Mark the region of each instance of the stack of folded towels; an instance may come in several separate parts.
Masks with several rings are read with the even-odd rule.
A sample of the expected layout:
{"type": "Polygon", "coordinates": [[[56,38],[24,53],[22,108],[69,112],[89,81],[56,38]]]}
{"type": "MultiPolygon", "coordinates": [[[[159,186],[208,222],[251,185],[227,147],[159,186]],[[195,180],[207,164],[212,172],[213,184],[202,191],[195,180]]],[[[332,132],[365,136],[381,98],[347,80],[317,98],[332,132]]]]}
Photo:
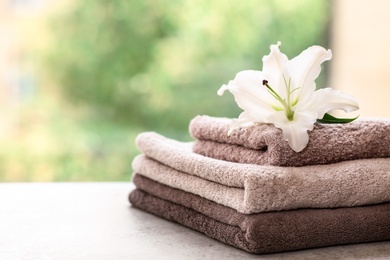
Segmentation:
{"type": "Polygon", "coordinates": [[[294,152],[283,139],[281,130],[271,125],[257,124],[235,130],[231,135],[227,136],[231,119],[198,116],[190,122],[190,133],[196,140],[192,143],[182,143],[151,132],[139,134],[135,143],[143,153],[133,160],[133,181],[137,187],[129,196],[130,203],[135,207],[196,230],[212,238],[252,253],[261,254],[337,245],[390,240],[390,120],[360,120],[347,124],[317,124],[309,134],[310,138],[308,146],[300,153],[294,152]]]}

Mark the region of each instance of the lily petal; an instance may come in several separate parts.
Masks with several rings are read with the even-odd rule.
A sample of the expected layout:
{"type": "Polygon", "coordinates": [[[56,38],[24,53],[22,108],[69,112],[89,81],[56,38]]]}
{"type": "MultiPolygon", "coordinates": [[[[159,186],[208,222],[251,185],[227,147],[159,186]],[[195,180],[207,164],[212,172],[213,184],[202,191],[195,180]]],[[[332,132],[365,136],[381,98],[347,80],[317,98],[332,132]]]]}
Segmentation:
{"type": "Polygon", "coordinates": [[[265,103],[261,100],[253,95],[249,93],[240,91],[233,87],[230,87],[229,90],[234,96],[236,102],[240,108],[244,110],[249,116],[250,114],[253,121],[255,120],[259,122],[266,122],[267,119],[269,115],[275,111],[269,104],[265,103]]]}
{"type": "Polygon", "coordinates": [[[350,112],[355,111],[359,109],[358,101],[350,95],[338,90],[336,90],[329,88],[326,88],[315,91],[309,103],[305,106],[304,110],[316,111],[318,115],[318,119],[323,118],[324,114],[332,110],[343,110],[346,112],[350,112]]]}
{"type": "MultiPolygon", "coordinates": [[[[269,46],[271,51],[269,55],[263,57],[262,59],[263,63],[263,67],[262,71],[266,76],[268,78],[263,78],[267,80],[268,80],[269,84],[275,88],[279,86],[278,82],[282,73],[283,69],[283,66],[288,62],[288,58],[285,54],[281,53],[280,49],[279,48],[282,42],[278,42],[277,44],[269,46]]],[[[279,92],[278,89],[277,92],[279,92]]]]}
{"type": "Polygon", "coordinates": [[[288,62],[285,66],[285,71],[282,73],[286,76],[286,80],[289,80],[291,77],[291,91],[295,88],[300,88],[300,90],[293,93],[292,98],[294,99],[299,96],[298,102],[307,103],[310,99],[314,92],[316,87],[315,80],[319,75],[321,71],[321,65],[324,61],[332,59],[332,54],[331,50],[327,50],[322,47],[318,46],[312,46],[307,49],[297,56],[288,62]]]}
{"type": "Polygon", "coordinates": [[[275,113],[270,117],[270,121],[277,127],[281,129],[283,133],[283,137],[288,141],[289,145],[295,152],[299,152],[303,150],[307,145],[309,141],[309,137],[308,132],[312,130],[317,118],[317,114],[305,111],[306,112],[295,112],[293,121],[288,120],[283,112],[279,112],[275,113]]]}
{"type": "Polygon", "coordinates": [[[266,87],[263,86],[260,80],[262,77],[262,73],[259,71],[251,71],[242,71],[237,74],[234,80],[231,80],[227,85],[223,85],[218,91],[219,96],[225,92],[223,91],[229,90],[234,96],[236,102],[241,109],[250,111],[253,113],[259,113],[261,114],[270,110],[274,106],[278,103],[271,97],[267,91],[266,87]]]}

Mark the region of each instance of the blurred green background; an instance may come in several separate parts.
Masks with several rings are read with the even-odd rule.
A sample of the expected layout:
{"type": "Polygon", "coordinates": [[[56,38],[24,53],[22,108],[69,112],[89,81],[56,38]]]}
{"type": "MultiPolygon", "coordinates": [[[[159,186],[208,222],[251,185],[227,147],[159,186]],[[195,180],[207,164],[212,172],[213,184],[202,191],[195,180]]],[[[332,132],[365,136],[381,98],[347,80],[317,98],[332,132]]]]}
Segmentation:
{"type": "MultiPolygon", "coordinates": [[[[282,41],[282,51],[292,58],[308,47],[316,44],[329,48],[328,33],[331,12],[328,0],[255,0],[241,1],[209,0],[125,1],[81,0],[68,2],[44,14],[37,23],[30,23],[29,31],[38,26],[45,28],[40,35],[35,29],[35,36],[40,39],[27,44],[20,58],[17,105],[9,105],[10,113],[6,118],[0,140],[0,181],[129,181],[131,174],[131,160],[139,152],[133,143],[136,135],[143,131],[155,131],[175,139],[190,141],[188,122],[198,114],[227,117],[237,117],[240,111],[230,94],[219,97],[216,93],[220,86],[232,79],[238,71],[249,69],[262,70],[261,57],[269,53],[269,45],[282,41]]],[[[325,85],[326,68],[317,85],[325,85]]]]}

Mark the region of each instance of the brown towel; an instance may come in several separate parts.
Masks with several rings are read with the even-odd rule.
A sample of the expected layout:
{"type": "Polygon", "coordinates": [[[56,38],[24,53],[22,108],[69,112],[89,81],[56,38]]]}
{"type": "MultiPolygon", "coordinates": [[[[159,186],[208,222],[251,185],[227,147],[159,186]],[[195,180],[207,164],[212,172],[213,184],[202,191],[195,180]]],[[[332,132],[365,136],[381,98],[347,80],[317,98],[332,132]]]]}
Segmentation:
{"type": "Polygon", "coordinates": [[[307,209],[246,215],[229,208],[207,200],[192,194],[160,184],[140,175],[134,176],[134,182],[138,189],[132,191],[129,197],[130,202],[133,206],[174,222],[178,223],[200,232],[212,238],[252,253],[261,254],[337,245],[388,240],[390,240],[390,203],[384,204],[351,208],[323,209],[307,209]]]}
{"type": "Polygon", "coordinates": [[[134,171],[166,185],[192,193],[247,214],[261,212],[302,208],[322,208],[345,207],[378,203],[390,201],[390,158],[383,158],[348,161],[327,165],[318,165],[299,167],[283,167],[233,163],[201,156],[192,152],[190,143],[182,143],[162,136],[155,133],[141,133],[136,140],[139,149],[145,154],[134,158],[133,165],[134,171]]]}
{"type": "Polygon", "coordinates": [[[283,138],[281,130],[272,125],[264,124],[257,124],[247,127],[242,127],[234,131],[229,138],[227,134],[230,127],[231,119],[205,116],[197,116],[190,123],[189,130],[192,136],[197,139],[193,148],[194,152],[213,158],[235,162],[265,165],[286,166],[298,166],[334,163],[347,160],[370,158],[390,157],[390,120],[359,120],[346,124],[315,124],[313,131],[309,132],[310,139],[306,148],[302,151],[298,153],[294,152],[283,138]]]}

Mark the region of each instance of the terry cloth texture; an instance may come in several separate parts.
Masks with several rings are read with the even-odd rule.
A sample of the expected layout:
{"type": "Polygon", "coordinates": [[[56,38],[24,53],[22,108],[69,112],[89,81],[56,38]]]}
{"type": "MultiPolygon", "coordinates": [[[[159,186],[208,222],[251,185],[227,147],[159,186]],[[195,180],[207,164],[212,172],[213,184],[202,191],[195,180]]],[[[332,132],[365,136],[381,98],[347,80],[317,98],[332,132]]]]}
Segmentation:
{"type": "Polygon", "coordinates": [[[130,203],[135,207],[198,231],[212,238],[252,253],[261,254],[337,245],[390,240],[390,203],[376,205],[348,208],[326,209],[308,209],[263,213],[248,215],[239,213],[233,209],[226,207],[192,194],[160,184],[140,175],[135,175],[134,182],[137,187],[129,196],[130,203]]]}
{"type": "Polygon", "coordinates": [[[315,165],[300,167],[284,167],[234,163],[206,157],[192,152],[191,143],[183,143],[167,138],[155,133],[150,132],[140,134],[135,141],[143,154],[133,159],[133,171],[163,184],[195,194],[207,199],[232,208],[244,214],[305,208],[325,208],[348,207],[386,202],[390,201],[390,158],[382,158],[348,161],[325,165],[315,165]]]}
{"type": "Polygon", "coordinates": [[[189,130],[191,135],[197,139],[193,148],[194,152],[205,156],[228,161],[263,165],[286,166],[299,166],[334,163],[347,160],[390,157],[390,120],[359,120],[346,124],[315,124],[313,131],[309,131],[309,142],[306,148],[298,153],[294,152],[283,138],[282,131],[272,125],[259,123],[237,129],[229,136],[227,135],[232,119],[203,116],[197,116],[190,123],[189,130]]]}

